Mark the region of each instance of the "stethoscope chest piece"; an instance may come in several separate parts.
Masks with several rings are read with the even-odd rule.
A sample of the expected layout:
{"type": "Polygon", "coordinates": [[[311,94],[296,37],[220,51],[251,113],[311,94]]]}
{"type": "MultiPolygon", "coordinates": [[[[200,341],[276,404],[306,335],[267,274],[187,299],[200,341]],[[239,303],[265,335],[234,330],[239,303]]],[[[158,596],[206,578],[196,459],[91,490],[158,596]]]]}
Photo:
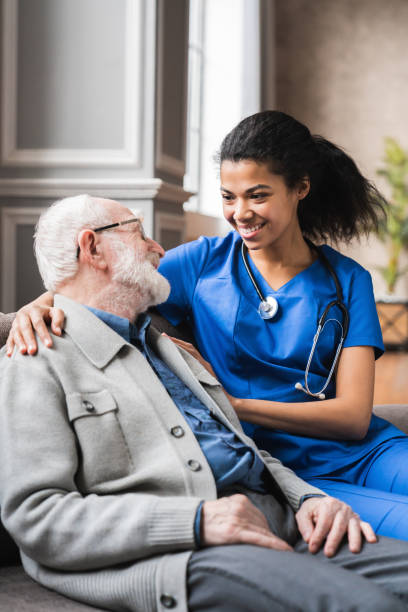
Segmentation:
{"type": "Polygon", "coordinates": [[[264,296],[253,275],[248,264],[247,257],[247,248],[243,241],[241,244],[241,256],[247,273],[258,296],[260,300],[258,308],[258,313],[260,317],[264,320],[269,320],[274,318],[277,312],[279,307],[278,302],[272,295],[264,296]]]}
{"type": "Polygon", "coordinates": [[[258,309],[259,314],[262,319],[266,320],[274,318],[278,310],[278,302],[273,296],[269,295],[264,299],[260,302],[258,309]]]}

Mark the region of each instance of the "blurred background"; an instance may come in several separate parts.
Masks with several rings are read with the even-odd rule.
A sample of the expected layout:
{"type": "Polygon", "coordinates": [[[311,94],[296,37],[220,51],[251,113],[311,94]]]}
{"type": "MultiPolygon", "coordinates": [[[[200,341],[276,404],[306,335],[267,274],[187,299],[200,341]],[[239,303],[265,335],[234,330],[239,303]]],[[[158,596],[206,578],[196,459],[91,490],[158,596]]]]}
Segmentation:
{"type": "MultiPolygon", "coordinates": [[[[32,233],[41,210],[60,197],[84,192],[114,198],[144,213],[146,230],[167,248],[202,235],[222,234],[229,230],[222,218],[216,165],[213,159],[223,137],[244,116],[270,107],[285,111],[345,149],[388,198],[392,196],[391,182],[376,172],[384,167],[385,137],[392,137],[406,151],[408,147],[408,4],[407,0],[270,0],[1,0],[0,230],[1,234],[0,311],[11,312],[43,291],[32,253],[32,233]]],[[[388,265],[390,244],[370,235],[369,239],[340,248],[371,271],[376,295],[380,301],[388,289],[379,268],[388,265]]],[[[402,246],[393,300],[399,299],[397,340],[393,342],[403,349],[408,333],[408,295],[407,250],[402,246]]],[[[393,363],[391,375],[408,366],[401,351],[393,363]]]]}

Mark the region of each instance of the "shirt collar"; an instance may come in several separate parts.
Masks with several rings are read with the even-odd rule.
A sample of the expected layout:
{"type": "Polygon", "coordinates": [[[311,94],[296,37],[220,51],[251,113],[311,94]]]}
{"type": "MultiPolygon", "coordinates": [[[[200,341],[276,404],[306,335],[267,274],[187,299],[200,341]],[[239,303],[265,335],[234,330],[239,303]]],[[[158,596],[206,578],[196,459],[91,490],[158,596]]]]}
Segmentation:
{"type": "Polygon", "coordinates": [[[127,319],[109,312],[88,306],[85,307],[96,315],[101,320],[109,326],[114,331],[119,334],[122,338],[128,342],[136,345],[139,343],[144,349],[146,341],[146,332],[151,321],[151,317],[146,313],[140,313],[134,325],[127,319]]]}

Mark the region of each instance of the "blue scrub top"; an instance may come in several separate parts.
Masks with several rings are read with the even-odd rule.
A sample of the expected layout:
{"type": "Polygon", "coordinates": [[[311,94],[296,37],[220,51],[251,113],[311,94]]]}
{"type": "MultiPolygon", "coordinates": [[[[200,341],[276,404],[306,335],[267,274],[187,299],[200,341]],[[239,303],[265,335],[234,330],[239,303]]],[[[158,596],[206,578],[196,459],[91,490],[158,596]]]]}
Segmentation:
{"type": "MultiPolygon", "coordinates": [[[[160,271],[169,281],[172,289],[167,302],[159,307],[160,311],[174,326],[186,319],[190,322],[200,353],[211,363],[218,378],[228,392],[235,397],[265,399],[284,402],[318,401],[295,388],[297,382],[304,384],[304,374],[318,321],[326,305],[337,297],[334,282],[320,258],[276,291],[269,287],[248,256],[252,271],[264,295],[273,295],[279,302],[278,314],[271,320],[264,320],[258,315],[259,298],[246,271],[240,254],[241,238],[234,230],[224,238],[202,238],[168,251],[161,262],[160,271]]],[[[383,440],[403,434],[383,420],[373,416],[369,432],[363,441],[326,440],[295,435],[282,431],[244,423],[244,429],[262,447],[304,477],[325,475],[362,457],[383,440]]],[[[357,263],[328,246],[322,246],[323,251],[338,276],[350,317],[350,327],[344,346],[373,346],[377,359],[384,349],[369,273],[357,263]]],[[[321,334],[310,368],[308,383],[312,391],[320,390],[326,381],[338,342],[342,317],[337,308],[330,311],[329,321],[321,334]]],[[[327,398],[335,397],[335,380],[324,390],[327,398]]]]}

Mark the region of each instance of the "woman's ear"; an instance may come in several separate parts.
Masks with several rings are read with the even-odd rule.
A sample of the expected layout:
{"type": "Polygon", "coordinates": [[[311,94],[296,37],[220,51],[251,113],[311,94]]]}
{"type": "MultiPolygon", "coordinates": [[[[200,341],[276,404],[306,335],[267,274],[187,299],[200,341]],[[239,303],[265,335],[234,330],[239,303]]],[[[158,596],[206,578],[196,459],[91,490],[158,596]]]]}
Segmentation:
{"type": "Polygon", "coordinates": [[[304,176],[299,182],[297,188],[297,192],[300,200],[304,199],[308,194],[310,191],[310,181],[309,176],[304,176]]]}
{"type": "Polygon", "coordinates": [[[78,236],[79,258],[93,267],[104,271],[108,266],[99,236],[93,231],[89,229],[83,229],[78,236]]]}

